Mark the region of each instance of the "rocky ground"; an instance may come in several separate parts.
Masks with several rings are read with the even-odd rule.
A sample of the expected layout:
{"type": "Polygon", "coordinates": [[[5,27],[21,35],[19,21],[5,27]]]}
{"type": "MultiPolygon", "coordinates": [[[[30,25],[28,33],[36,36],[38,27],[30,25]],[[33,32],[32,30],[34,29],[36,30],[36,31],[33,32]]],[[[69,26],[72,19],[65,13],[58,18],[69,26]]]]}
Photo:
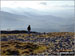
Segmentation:
{"type": "Polygon", "coordinates": [[[0,40],[1,50],[0,48],[1,52],[1,55],[37,55],[42,54],[43,55],[56,54],[60,52],[74,52],[74,33],[72,32],[55,32],[51,33],[39,33],[35,34],[31,33],[30,35],[28,34],[1,34],[0,37],[1,35],[0,39],[2,40],[0,40]]]}

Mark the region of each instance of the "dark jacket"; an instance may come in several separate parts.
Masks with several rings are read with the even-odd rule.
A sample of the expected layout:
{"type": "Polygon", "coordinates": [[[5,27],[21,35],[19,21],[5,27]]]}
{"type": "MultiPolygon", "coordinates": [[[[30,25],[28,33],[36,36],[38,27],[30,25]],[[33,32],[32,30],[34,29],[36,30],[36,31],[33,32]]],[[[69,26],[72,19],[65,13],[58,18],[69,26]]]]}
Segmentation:
{"type": "Polygon", "coordinates": [[[31,29],[30,24],[27,29],[29,32],[31,29]]]}

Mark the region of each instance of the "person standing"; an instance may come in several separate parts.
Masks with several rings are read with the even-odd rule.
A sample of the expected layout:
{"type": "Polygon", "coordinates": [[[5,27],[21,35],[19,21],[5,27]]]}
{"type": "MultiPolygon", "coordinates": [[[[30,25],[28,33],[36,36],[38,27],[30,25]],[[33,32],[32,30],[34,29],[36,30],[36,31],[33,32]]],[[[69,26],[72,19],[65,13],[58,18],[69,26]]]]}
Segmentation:
{"type": "Polygon", "coordinates": [[[31,28],[30,24],[27,28],[28,32],[28,34],[30,34],[31,28]]]}

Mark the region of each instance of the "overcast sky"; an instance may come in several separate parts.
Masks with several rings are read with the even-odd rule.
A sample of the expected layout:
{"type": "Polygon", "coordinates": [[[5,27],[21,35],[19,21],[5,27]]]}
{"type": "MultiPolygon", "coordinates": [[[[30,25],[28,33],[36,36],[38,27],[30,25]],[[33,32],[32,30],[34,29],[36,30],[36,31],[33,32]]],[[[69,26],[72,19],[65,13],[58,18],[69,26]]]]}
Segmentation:
{"type": "Polygon", "coordinates": [[[41,11],[48,11],[55,10],[58,9],[56,10],[64,9],[64,7],[70,9],[72,8],[70,7],[74,7],[74,1],[1,1],[1,8],[5,7],[14,9],[19,8],[31,8],[41,11]]]}
{"type": "MultiPolygon", "coordinates": [[[[69,26],[68,26],[69,28],[73,27],[72,28],[72,29],[71,29],[69,29],[73,31],[73,29],[74,26],[72,26],[73,25],[74,19],[74,1],[1,1],[1,11],[3,11],[14,14],[15,15],[16,14],[17,15],[21,15],[25,16],[26,14],[25,15],[26,12],[32,15],[32,18],[36,18],[33,16],[38,16],[38,17],[43,16],[47,16],[51,15],[49,16],[59,17],[65,20],[66,19],[65,23],[61,24],[60,22],[59,24],[64,25],[63,29],[64,28],[67,29],[67,27],[66,28],[64,27],[67,25],[71,25],[69,26]],[[72,21],[69,23],[67,22],[72,21]]],[[[32,24],[33,28],[38,31],[41,31],[39,29],[37,30],[37,28],[35,26],[36,25],[41,29],[42,29],[42,27],[39,25],[37,25],[39,23],[43,21],[40,21],[40,22],[36,22],[35,25],[32,24]]],[[[43,24],[42,22],[43,28],[45,30],[41,30],[43,32],[47,30],[47,31],[52,29],[53,31],[52,27],[51,29],[49,28],[45,28],[44,24],[43,26],[44,22],[43,24]]],[[[60,26],[55,29],[56,28],[54,26],[58,24],[53,24],[55,25],[53,26],[54,30],[59,30],[59,28],[61,28],[61,26],[57,25],[60,26]]],[[[44,19],[48,21],[49,19],[48,19],[44,17],[44,19]]],[[[50,26],[52,25],[49,25],[49,21],[48,24],[48,26],[50,26]]],[[[39,20],[42,18],[37,19],[39,20]]],[[[29,15],[28,17],[30,17],[29,15]]],[[[24,20],[26,20],[25,18],[24,20]]],[[[24,25],[23,27],[25,27],[24,25]]],[[[68,31],[69,31],[68,29],[67,32],[68,31]]],[[[55,20],[54,21],[55,23],[55,20]]],[[[17,30],[17,27],[16,28],[17,30]]]]}

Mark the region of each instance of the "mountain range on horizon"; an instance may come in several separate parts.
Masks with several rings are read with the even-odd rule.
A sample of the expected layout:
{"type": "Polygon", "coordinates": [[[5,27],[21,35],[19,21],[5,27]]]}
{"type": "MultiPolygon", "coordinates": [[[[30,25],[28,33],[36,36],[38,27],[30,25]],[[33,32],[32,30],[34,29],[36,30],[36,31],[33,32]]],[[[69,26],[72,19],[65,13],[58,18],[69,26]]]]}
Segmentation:
{"type": "Polygon", "coordinates": [[[6,29],[15,30],[26,30],[27,26],[30,25],[31,25],[32,29],[32,31],[45,32],[73,32],[74,30],[74,23],[73,25],[74,19],[64,19],[64,18],[51,15],[41,15],[37,14],[39,15],[35,14],[26,12],[23,13],[26,15],[23,15],[15,14],[3,11],[0,11],[0,18],[1,24],[0,22],[1,30],[8,30],[6,29]]]}

